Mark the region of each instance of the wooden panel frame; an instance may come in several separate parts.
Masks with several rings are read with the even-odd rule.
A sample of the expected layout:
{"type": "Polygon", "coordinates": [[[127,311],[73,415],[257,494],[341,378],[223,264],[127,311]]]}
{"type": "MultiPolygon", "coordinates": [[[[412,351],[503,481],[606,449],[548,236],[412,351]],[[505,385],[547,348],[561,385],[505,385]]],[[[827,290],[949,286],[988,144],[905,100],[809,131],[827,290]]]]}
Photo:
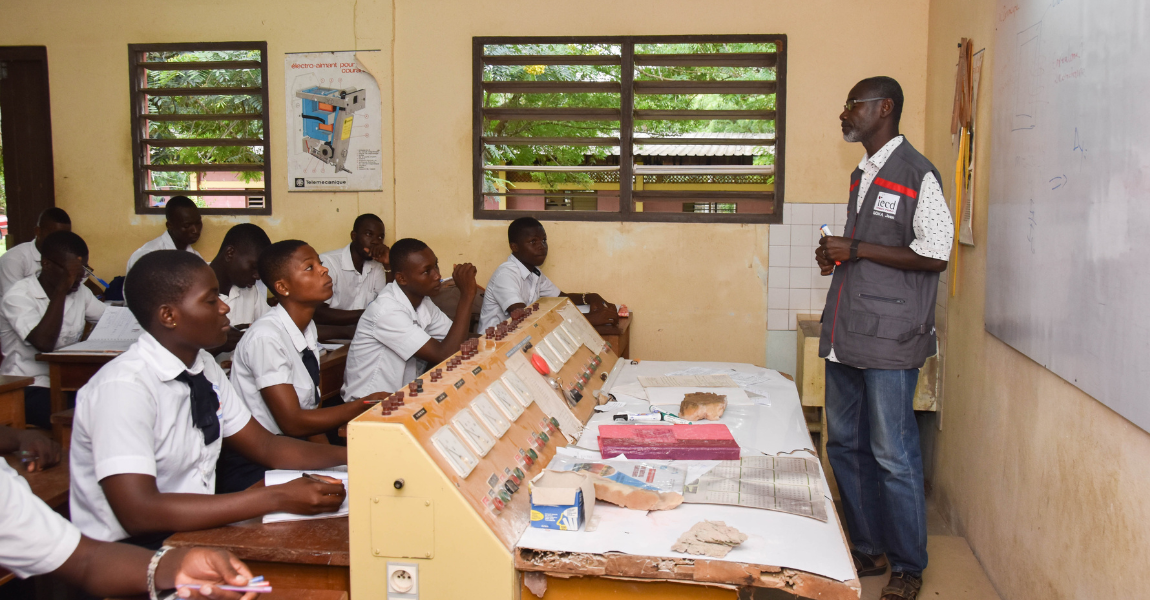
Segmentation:
{"type": "MultiPolygon", "coordinates": [[[[615,36],[473,37],[473,219],[511,221],[525,215],[549,221],[605,221],[720,223],[782,223],[784,202],[786,96],[788,39],[785,34],[749,35],[615,36]],[[575,211],[538,211],[489,210],[484,208],[484,196],[515,196],[511,193],[487,194],[483,192],[484,171],[483,152],[485,144],[541,145],[567,143],[573,138],[504,138],[483,136],[485,115],[490,119],[499,109],[483,109],[484,90],[517,88],[500,82],[483,82],[484,65],[620,65],[620,136],[617,142],[612,138],[590,138],[584,145],[618,145],[620,149],[619,212],[575,211]],[[632,193],[634,144],[661,145],[681,144],[702,145],[775,145],[775,189],[754,199],[773,200],[773,210],[762,214],[635,212],[632,193]],[[633,140],[634,122],[639,117],[649,119],[744,119],[775,120],[775,137],[771,140],[752,140],[732,138],[692,141],[664,138],[633,140]],[[775,111],[634,111],[634,94],[705,93],[733,93],[776,94],[775,111]],[[772,82],[715,82],[715,86],[702,82],[635,82],[634,73],[636,64],[656,66],[763,66],[776,68],[776,80],[772,82]],[[529,44],[617,44],[621,46],[620,56],[484,55],[485,45],[529,44]],[[775,43],[775,53],[738,53],[702,55],[635,54],[635,44],[692,43],[775,43]]],[[[562,109],[537,109],[534,113],[521,108],[517,116],[575,120],[562,109]]],[[[553,91],[575,91],[577,81],[553,85],[553,91]]],[[[519,91],[536,88],[524,85],[519,91]]],[[[698,198],[698,192],[691,192],[691,198],[698,198]]],[[[739,193],[743,199],[753,194],[739,193]]]]}
{"type": "Polygon", "coordinates": [[[164,207],[150,207],[149,201],[152,196],[175,194],[206,196],[234,195],[239,196],[258,195],[264,198],[264,206],[257,208],[201,208],[200,213],[206,215],[272,215],[271,139],[268,67],[268,48],[266,42],[237,42],[128,44],[135,207],[135,214],[164,214],[164,207]],[[203,171],[251,170],[263,172],[263,188],[230,190],[150,190],[150,173],[161,171],[192,171],[196,165],[150,165],[146,163],[148,146],[179,147],[196,145],[209,146],[251,145],[264,147],[265,162],[261,165],[212,165],[203,171]],[[261,97],[263,110],[260,114],[212,115],[147,115],[146,97],[150,95],[255,95],[261,97]],[[263,139],[152,140],[147,138],[146,121],[233,120],[261,120],[263,125],[263,139]],[[146,88],[145,70],[199,70],[212,68],[245,69],[261,69],[261,86],[257,88],[146,88]],[[207,51],[256,50],[261,52],[261,61],[207,61],[183,63],[144,61],[144,53],[152,52],[207,51]]]}

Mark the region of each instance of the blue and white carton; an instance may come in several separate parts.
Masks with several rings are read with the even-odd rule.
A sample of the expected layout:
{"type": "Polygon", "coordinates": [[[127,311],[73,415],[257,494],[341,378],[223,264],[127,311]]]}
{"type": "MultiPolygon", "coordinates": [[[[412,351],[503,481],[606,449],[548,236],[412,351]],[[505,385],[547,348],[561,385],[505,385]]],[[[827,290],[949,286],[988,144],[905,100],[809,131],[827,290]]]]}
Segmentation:
{"type": "Polygon", "coordinates": [[[544,471],[530,481],[531,513],[530,517],[531,527],[569,531],[578,531],[591,518],[595,504],[595,496],[594,485],[591,479],[583,473],[572,472],[544,471]]]}

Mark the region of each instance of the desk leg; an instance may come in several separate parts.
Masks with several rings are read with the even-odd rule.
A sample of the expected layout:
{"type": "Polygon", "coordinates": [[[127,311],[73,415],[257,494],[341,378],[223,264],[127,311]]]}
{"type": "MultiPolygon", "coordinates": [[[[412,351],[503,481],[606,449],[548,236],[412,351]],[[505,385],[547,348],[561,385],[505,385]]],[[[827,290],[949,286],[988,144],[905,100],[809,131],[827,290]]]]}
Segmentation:
{"type": "Polygon", "coordinates": [[[62,365],[54,362],[49,364],[50,392],[50,408],[51,414],[55,414],[66,409],[66,401],[62,387],[62,365]]]}
{"type": "Polygon", "coordinates": [[[13,428],[18,429],[22,429],[26,428],[26,423],[23,388],[0,394],[0,424],[7,424],[13,428]]]}

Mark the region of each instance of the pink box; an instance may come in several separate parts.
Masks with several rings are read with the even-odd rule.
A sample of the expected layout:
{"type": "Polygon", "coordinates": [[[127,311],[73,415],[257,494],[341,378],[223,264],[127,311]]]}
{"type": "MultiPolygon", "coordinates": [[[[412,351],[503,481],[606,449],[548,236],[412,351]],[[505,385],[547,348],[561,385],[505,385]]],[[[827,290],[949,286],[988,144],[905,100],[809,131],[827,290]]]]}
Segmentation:
{"type": "Polygon", "coordinates": [[[739,460],[741,450],[725,424],[693,424],[689,425],[600,425],[598,440],[603,459],[612,458],[624,453],[628,459],[697,460],[739,460]]]}

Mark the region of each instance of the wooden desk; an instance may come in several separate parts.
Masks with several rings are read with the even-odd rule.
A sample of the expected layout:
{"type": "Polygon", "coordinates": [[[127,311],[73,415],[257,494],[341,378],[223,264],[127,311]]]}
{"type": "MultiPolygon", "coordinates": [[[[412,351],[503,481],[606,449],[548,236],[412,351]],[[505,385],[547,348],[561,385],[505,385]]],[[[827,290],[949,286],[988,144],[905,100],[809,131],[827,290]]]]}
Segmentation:
{"type": "Polygon", "coordinates": [[[32,473],[25,472],[21,464],[20,458],[14,453],[2,455],[8,464],[27,480],[33,493],[50,507],[58,511],[69,501],[69,495],[70,475],[68,457],[66,453],[62,456],[61,462],[49,469],[32,473]]]}
{"type": "Polygon", "coordinates": [[[609,342],[615,350],[617,355],[623,358],[630,358],[629,353],[629,348],[631,317],[621,317],[617,325],[612,325],[608,324],[596,326],[595,329],[605,341],[609,342]]]}
{"type": "MultiPolygon", "coordinates": [[[[65,410],[64,393],[77,391],[105,364],[119,355],[112,352],[106,355],[84,354],[74,354],[54,352],[36,355],[37,360],[49,362],[50,378],[50,391],[52,398],[52,415],[53,435],[66,451],[70,443],[73,413],[71,409],[65,410]]],[[[339,349],[324,354],[320,360],[320,390],[322,400],[338,395],[344,382],[344,373],[349,346],[345,345],[339,349]]],[[[21,392],[20,397],[20,410],[23,415],[23,396],[21,392]]],[[[0,403],[3,403],[2,388],[0,386],[0,403]]]]}
{"type": "Polygon", "coordinates": [[[339,518],[264,524],[257,518],[229,526],[199,531],[178,533],[167,539],[166,544],[173,546],[201,546],[222,548],[230,551],[246,563],[255,575],[264,575],[276,589],[349,591],[350,587],[348,518],[339,518]]]}
{"type": "Polygon", "coordinates": [[[0,425],[5,425],[22,430],[26,426],[25,417],[23,389],[33,383],[34,379],[30,377],[8,376],[0,376],[0,425]]]}

